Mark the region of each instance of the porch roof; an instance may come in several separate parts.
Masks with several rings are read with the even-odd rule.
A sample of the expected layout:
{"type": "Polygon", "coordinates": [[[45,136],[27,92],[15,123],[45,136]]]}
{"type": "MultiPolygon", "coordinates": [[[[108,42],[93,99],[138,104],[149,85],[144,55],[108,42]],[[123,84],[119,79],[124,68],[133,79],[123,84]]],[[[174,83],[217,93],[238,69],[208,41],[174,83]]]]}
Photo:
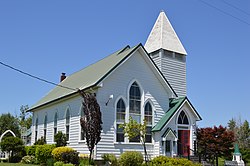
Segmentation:
{"type": "Polygon", "coordinates": [[[170,107],[169,109],[156,125],[152,128],[152,132],[161,131],[162,129],[165,125],[171,118],[179,108],[182,104],[185,101],[186,97],[179,97],[181,98],[174,99],[170,99],[170,107]]]}

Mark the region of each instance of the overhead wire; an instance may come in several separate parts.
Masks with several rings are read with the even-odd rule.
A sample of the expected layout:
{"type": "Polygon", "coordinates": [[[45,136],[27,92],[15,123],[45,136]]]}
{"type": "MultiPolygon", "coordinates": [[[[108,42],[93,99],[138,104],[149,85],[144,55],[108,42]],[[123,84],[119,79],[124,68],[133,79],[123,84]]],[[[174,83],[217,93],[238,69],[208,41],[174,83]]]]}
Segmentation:
{"type": "Polygon", "coordinates": [[[66,86],[54,83],[55,82],[49,81],[47,80],[34,75],[28,73],[16,68],[12,66],[7,64],[0,61],[0,64],[8,68],[20,73],[33,78],[49,84],[50,84],[63,88],[70,90],[76,91],[80,90],[76,88],[73,88],[66,86]]]}
{"type": "Polygon", "coordinates": [[[250,16],[250,13],[246,12],[246,11],[230,3],[225,0],[222,0],[222,2],[235,9],[245,14],[250,16]]]}
{"type": "Polygon", "coordinates": [[[241,22],[242,23],[246,24],[246,25],[250,26],[250,23],[247,22],[229,13],[211,4],[203,0],[201,0],[199,1],[206,5],[217,10],[222,13],[227,15],[241,22]]]}

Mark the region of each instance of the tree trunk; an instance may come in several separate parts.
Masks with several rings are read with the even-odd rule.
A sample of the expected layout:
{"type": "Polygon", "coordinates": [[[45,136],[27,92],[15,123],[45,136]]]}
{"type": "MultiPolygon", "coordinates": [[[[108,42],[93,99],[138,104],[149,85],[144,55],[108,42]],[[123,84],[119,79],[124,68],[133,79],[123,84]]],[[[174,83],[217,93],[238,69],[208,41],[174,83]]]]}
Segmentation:
{"type": "Polygon", "coordinates": [[[91,149],[89,159],[89,164],[91,164],[92,156],[93,149],[92,151],[91,149]]]}
{"type": "Polygon", "coordinates": [[[144,155],[146,156],[144,156],[146,164],[147,165],[148,160],[147,149],[146,151],[146,146],[145,142],[141,143],[143,144],[144,151],[144,155]]]}

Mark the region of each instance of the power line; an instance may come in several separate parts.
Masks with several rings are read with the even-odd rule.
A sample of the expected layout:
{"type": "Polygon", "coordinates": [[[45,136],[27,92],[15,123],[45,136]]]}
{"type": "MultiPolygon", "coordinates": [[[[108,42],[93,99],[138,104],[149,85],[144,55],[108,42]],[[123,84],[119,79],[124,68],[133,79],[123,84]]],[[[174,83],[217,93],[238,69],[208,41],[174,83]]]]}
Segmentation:
{"type": "Polygon", "coordinates": [[[64,88],[69,90],[78,91],[78,89],[65,86],[61,85],[55,83],[44,79],[34,75],[28,73],[16,68],[4,63],[0,61],[0,64],[11,69],[20,73],[28,76],[46,83],[54,85],[59,87],[64,88]]]}
{"type": "Polygon", "coordinates": [[[250,14],[249,13],[234,5],[229,3],[230,2],[228,2],[224,0],[222,0],[222,2],[235,9],[242,12],[243,13],[250,16],[250,14]]]}
{"type": "Polygon", "coordinates": [[[241,22],[242,23],[246,24],[246,25],[250,26],[250,23],[247,22],[229,13],[223,10],[222,10],[219,8],[211,4],[206,2],[207,1],[200,0],[200,2],[204,3],[204,4],[217,10],[224,14],[225,14],[241,22]]]}

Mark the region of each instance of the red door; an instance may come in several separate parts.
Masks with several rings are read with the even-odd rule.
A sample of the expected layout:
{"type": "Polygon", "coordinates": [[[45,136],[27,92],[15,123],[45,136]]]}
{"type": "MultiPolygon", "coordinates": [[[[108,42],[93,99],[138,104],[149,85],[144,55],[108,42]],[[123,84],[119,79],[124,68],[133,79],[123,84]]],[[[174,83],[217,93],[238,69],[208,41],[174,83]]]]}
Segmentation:
{"type": "Polygon", "coordinates": [[[187,156],[188,156],[188,153],[190,145],[190,130],[178,130],[178,155],[187,156]]]}

